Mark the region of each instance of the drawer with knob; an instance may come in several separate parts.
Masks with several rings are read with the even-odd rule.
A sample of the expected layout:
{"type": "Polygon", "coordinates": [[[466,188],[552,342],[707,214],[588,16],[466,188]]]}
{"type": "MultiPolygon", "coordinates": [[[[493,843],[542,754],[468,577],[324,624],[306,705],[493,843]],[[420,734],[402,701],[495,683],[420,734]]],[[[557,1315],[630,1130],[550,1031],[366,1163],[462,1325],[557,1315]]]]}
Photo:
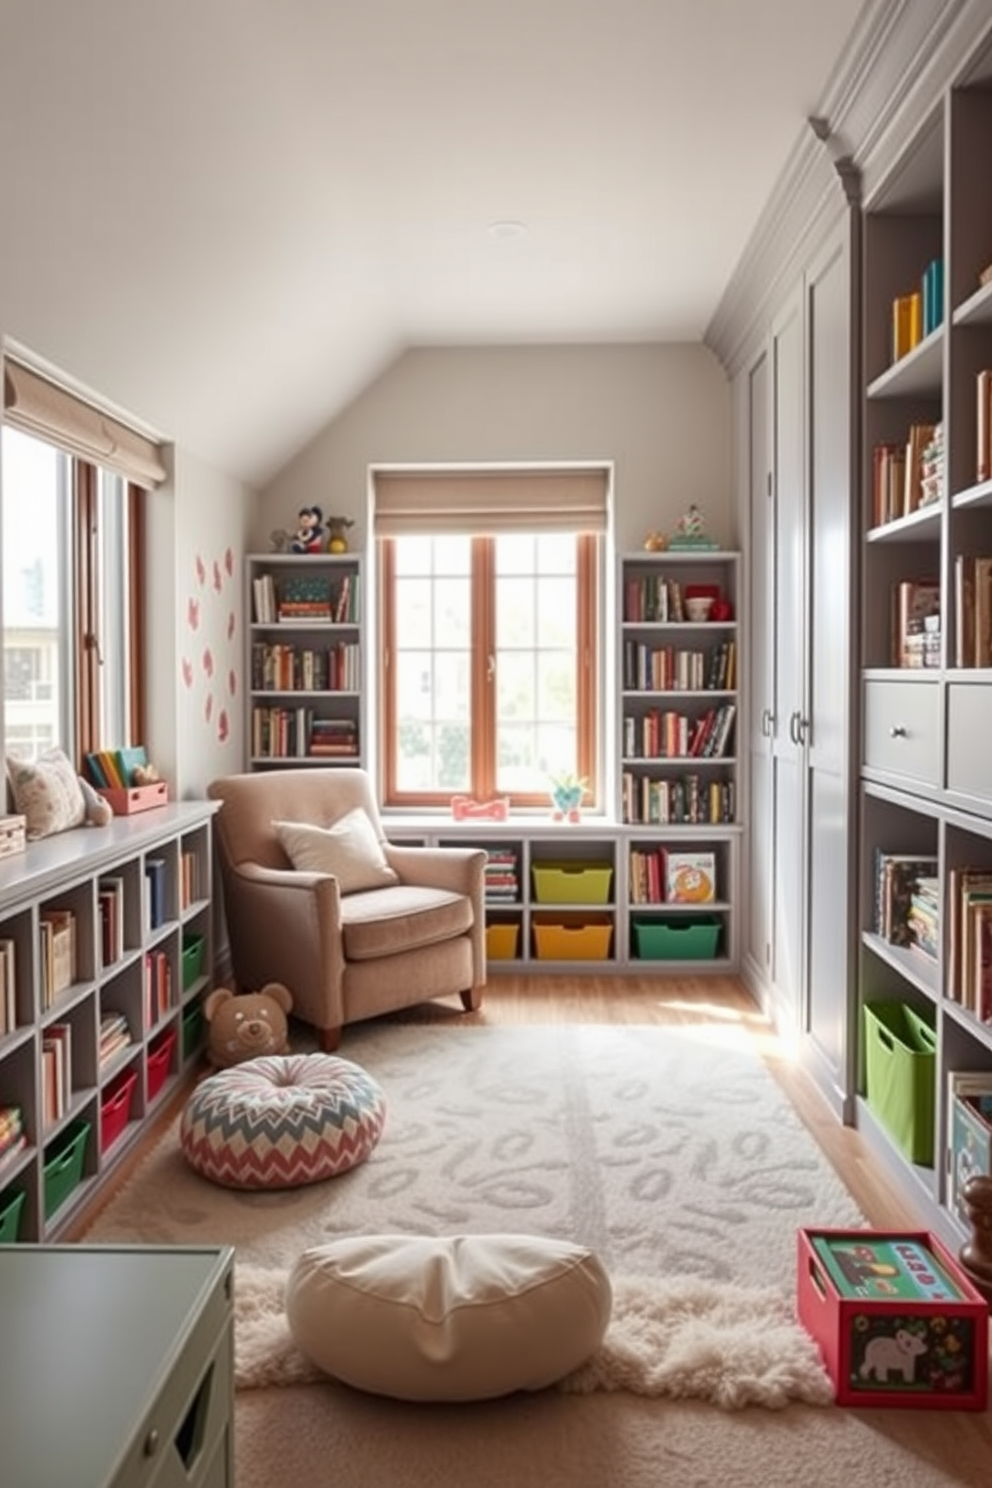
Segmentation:
{"type": "Polygon", "coordinates": [[[897,681],[869,679],[865,685],[865,767],[870,770],[911,779],[923,786],[940,788],[941,688],[939,681],[897,681]]]}

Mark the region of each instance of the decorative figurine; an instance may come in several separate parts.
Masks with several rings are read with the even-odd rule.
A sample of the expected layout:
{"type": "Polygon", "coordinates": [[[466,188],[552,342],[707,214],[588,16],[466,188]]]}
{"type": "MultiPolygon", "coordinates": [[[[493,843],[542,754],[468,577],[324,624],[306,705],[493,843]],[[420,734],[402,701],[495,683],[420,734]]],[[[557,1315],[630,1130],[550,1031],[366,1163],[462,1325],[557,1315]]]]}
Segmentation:
{"type": "Polygon", "coordinates": [[[354,525],[354,520],[349,517],[329,517],[325,520],[329,536],[327,546],[328,553],[340,554],[348,551],[347,531],[354,525]]]}
{"type": "Polygon", "coordinates": [[[550,777],[552,788],[550,793],[553,805],[552,819],[556,821],[568,821],[576,824],[580,819],[580,810],[587,784],[586,780],[572,772],[563,772],[550,777]]]}
{"type": "Polygon", "coordinates": [[[298,553],[319,553],[323,550],[326,533],[323,521],[322,509],[316,505],[302,507],[298,514],[299,526],[292,540],[292,551],[298,553]]]}
{"type": "Polygon", "coordinates": [[[693,502],[677,523],[676,530],[669,542],[670,549],[693,550],[718,550],[719,544],[707,535],[705,517],[700,507],[693,502]]]}

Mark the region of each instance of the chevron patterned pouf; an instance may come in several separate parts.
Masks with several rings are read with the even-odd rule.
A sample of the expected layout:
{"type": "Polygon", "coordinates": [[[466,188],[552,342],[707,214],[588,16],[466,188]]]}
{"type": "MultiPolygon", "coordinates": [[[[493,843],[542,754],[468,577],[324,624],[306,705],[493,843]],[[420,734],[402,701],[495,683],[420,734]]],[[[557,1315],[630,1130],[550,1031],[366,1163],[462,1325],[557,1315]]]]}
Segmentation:
{"type": "Polygon", "coordinates": [[[292,1188],[335,1176],[364,1161],[379,1140],[385,1117],[385,1096],[379,1084],[357,1064],[329,1054],[263,1056],[212,1074],[200,1083],[186,1104],[181,1123],[181,1145],[186,1160],[204,1177],[225,1186],[250,1189],[292,1188]]]}

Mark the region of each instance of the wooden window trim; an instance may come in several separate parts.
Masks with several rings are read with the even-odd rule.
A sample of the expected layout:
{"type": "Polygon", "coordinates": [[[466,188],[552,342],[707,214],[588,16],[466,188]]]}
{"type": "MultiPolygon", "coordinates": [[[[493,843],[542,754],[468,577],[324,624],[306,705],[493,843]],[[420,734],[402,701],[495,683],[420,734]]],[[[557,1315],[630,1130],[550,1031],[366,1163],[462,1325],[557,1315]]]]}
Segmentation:
{"type": "Polygon", "coordinates": [[[130,738],[127,742],[133,745],[146,740],[147,715],[146,656],[147,626],[147,606],[145,600],[145,586],[141,581],[145,549],[146,525],[145,521],[146,499],[144,491],[136,484],[130,482],[127,493],[128,535],[128,619],[130,639],[129,662],[129,722],[130,738]]]}

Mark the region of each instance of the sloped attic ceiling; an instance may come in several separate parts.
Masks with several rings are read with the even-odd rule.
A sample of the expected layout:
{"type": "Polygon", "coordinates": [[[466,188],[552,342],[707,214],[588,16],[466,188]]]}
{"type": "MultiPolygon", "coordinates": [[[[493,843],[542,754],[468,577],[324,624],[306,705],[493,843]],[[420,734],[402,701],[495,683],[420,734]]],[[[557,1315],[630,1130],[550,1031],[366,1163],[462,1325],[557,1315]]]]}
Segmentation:
{"type": "Polygon", "coordinates": [[[828,82],[862,5],[850,0],[399,0],[0,0],[0,328],[6,336],[217,466],[259,486],[403,349],[413,345],[700,340],[761,210],[828,82]]]}

